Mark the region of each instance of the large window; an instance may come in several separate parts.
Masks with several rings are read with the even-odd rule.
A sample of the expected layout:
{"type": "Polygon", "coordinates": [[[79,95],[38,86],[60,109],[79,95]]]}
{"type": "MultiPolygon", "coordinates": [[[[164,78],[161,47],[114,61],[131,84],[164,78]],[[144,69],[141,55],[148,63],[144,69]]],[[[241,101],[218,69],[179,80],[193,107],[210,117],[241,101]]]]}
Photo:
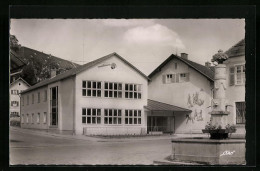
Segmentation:
{"type": "Polygon", "coordinates": [[[40,92],[38,92],[38,103],[40,103],[40,92]]]}
{"type": "Polygon", "coordinates": [[[101,124],[101,109],[89,108],[83,108],[82,111],[82,123],[93,124],[101,124]]]}
{"type": "Polygon", "coordinates": [[[125,98],[134,99],[141,99],[142,93],[141,89],[141,85],[139,84],[125,84],[125,98]]]}
{"type": "Polygon", "coordinates": [[[95,81],[82,81],[82,94],[83,96],[94,97],[101,97],[101,82],[95,81]]]}
{"type": "Polygon", "coordinates": [[[141,124],[141,110],[125,110],[125,124],[132,125],[130,124],[138,125],[136,124],[141,124]]]}
{"type": "Polygon", "coordinates": [[[238,66],[230,67],[229,70],[229,82],[231,86],[234,85],[241,85],[245,84],[245,65],[236,65],[238,66]]]}
{"type": "Polygon", "coordinates": [[[104,109],[104,124],[121,124],[122,118],[121,109],[104,109]]]}
{"type": "Polygon", "coordinates": [[[27,105],[29,105],[29,95],[27,95],[27,105]]]}
{"type": "Polygon", "coordinates": [[[105,82],[104,91],[104,96],[107,97],[118,98],[122,98],[122,83],[115,83],[109,82],[105,82]]]}
{"type": "Polygon", "coordinates": [[[246,114],[245,107],[245,102],[236,102],[236,123],[239,124],[245,124],[245,112],[246,114]]]}
{"type": "Polygon", "coordinates": [[[32,94],[32,104],[34,104],[34,94],[32,94]]]}
{"type": "Polygon", "coordinates": [[[48,101],[47,100],[47,90],[44,90],[44,102],[48,101]]]}

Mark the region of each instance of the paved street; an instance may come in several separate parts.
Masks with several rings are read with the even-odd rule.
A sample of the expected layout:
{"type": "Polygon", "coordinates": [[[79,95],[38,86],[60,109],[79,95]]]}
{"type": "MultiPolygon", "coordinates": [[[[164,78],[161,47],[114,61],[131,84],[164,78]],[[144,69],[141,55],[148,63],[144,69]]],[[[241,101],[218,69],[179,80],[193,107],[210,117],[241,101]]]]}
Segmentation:
{"type": "Polygon", "coordinates": [[[10,164],[14,165],[17,164],[70,164],[83,165],[102,164],[100,165],[109,164],[118,165],[137,164],[141,164],[148,165],[153,164],[153,161],[163,159],[171,154],[171,144],[170,139],[164,139],[156,138],[152,140],[146,139],[141,140],[125,139],[113,141],[108,141],[105,139],[83,139],[85,140],[60,137],[55,137],[51,135],[42,135],[40,134],[10,129],[10,164]]]}

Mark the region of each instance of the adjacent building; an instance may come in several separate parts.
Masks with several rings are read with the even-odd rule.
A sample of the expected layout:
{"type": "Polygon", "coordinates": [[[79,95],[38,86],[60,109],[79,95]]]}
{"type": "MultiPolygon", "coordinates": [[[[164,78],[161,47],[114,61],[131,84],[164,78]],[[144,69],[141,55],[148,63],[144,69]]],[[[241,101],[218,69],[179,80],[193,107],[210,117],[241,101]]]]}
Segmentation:
{"type": "Polygon", "coordinates": [[[139,134],[146,133],[147,123],[146,119],[147,117],[143,107],[147,105],[148,83],[149,78],[127,61],[116,53],[111,54],[103,57],[81,66],[70,70],[64,73],[57,75],[50,79],[42,81],[26,90],[21,93],[22,102],[21,111],[21,128],[54,129],[64,131],[71,131],[77,134],[139,134]]]}
{"type": "Polygon", "coordinates": [[[228,116],[232,123],[236,124],[237,129],[237,133],[245,133],[245,121],[246,123],[245,116],[246,112],[245,99],[245,89],[246,79],[245,74],[246,70],[245,65],[245,40],[243,39],[236,44],[228,50],[225,52],[229,57],[229,58],[225,63],[227,66],[227,77],[226,79],[228,84],[227,86],[226,95],[230,105],[228,108],[231,114],[228,116]]]}
{"type": "Polygon", "coordinates": [[[20,93],[25,90],[29,88],[30,86],[26,81],[21,78],[18,79],[14,81],[10,84],[10,116],[12,117],[16,117],[20,116],[20,104],[21,106],[20,99],[20,93]]]}
{"type": "Polygon", "coordinates": [[[200,133],[210,119],[209,111],[210,111],[211,102],[213,95],[213,85],[214,73],[210,68],[208,62],[206,67],[188,59],[188,55],[182,52],[181,57],[173,55],[169,57],[152,72],[149,76],[150,79],[148,89],[148,108],[147,106],[148,114],[148,127],[151,131],[156,130],[164,132],[185,133],[200,133]],[[167,104],[175,107],[170,109],[157,107],[152,107],[156,104],[167,104]],[[151,105],[149,106],[149,101],[151,105]]]}

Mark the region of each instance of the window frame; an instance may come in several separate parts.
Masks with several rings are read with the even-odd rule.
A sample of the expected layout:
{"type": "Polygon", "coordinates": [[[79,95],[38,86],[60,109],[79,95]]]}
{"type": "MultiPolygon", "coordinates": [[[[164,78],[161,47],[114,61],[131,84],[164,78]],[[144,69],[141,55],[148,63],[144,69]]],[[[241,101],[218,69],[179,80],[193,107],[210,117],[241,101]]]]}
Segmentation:
{"type": "Polygon", "coordinates": [[[122,99],[123,97],[123,83],[119,82],[111,82],[105,81],[104,84],[104,98],[112,98],[122,99]],[[110,89],[110,84],[112,84],[112,89],[110,89]],[[117,90],[115,90],[115,85],[117,85],[117,90]],[[121,85],[121,90],[119,90],[119,85],[121,85]],[[112,92],[112,96],[110,97],[110,92],[112,92]],[[115,92],[117,95],[117,97],[115,97],[115,92]],[[119,95],[121,92],[121,97],[119,97],[119,95]],[[106,84],[108,84],[107,87],[106,89],[106,84]],[[108,96],[106,96],[106,91],[107,93],[108,96]]]}
{"type": "Polygon", "coordinates": [[[81,92],[82,97],[89,97],[101,98],[102,96],[102,81],[92,80],[82,80],[82,94],[81,92]],[[88,85],[88,81],[89,82],[91,83],[91,87],[89,89],[88,85]],[[96,88],[93,88],[94,82],[96,83],[96,88]],[[88,91],[92,92],[91,93],[90,97],[88,94],[88,91]],[[93,96],[93,92],[96,92],[96,96],[93,96]],[[100,83],[100,88],[98,88],[98,83],[100,83]],[[100,91],[100,96],[98,96],[98,91],[100,91]],[[86,87],[83,86],[84,84],[85,81],[85,85],[86,87]],[[85,96],[83,92],[85,91],[85,96]]]}
{"type": "Polygon", "coordinates": [[[46,124],[47,122],[47,112],[44,112],[43,115],[43,124],[46,124]]]}
{"type": "Polygon", "coordinates": [[[38,94],[38,103],[40,103],[40,92],[36,93],[38,94]]]}
{"type": "Polygon", "coordinates": [[[102,120],[100,119],[102,119],[101,108],[82,108],[82,121],[81,122],[82,124],[91,125],[98,125],[102,124],[102,120]],[[94,116],[93,113],[94,109],[96,112],[96,113],[94,116]],[[88,123],[88,118],[90,118],[90,123],[88,123]],[[90,110],[90,114],[88,114],[88,110],[90,110]],[[98,114],[98,109],[100,112],[99,116],[98,114]],[[83,122],[83,118],[85,118],[85,122],[83,122]],[[98,118],[100,122],[98,124],[98,118]],[[95,123],[93,123],[93,120],[95,120],[95,123]],[[84,113],[83,111],[85,110],[85,114],[83,114],[84,113]]]}
{"type": "Polygon", "coordinates": [[[106,108],[104,110],[104,125],[122,125],[122,109],[106,108]],[[111,116],[110,114],[110,110],[112,110],[111,116]],[[110,117],[111,119],[111,124],[110,121],[110,117]],[[116,110],[116,114],[115,116],[115,112],[116,110]],[[119,115],[120,112],[120,117],[119,115]],[[107,114],[106,112],[107,110],[107,114]],[[119,122],[120,120],[120,124],[119,122]]]}
{"type": "Polygon", "coordinates": [[[235,64],[229,67],[229,84],[230,86],[234,86],[234,85],[236,86],[245,85],[246,81],[246,74],[245,74],[246,72],[245,63],[238,63],[240,64],[235,64]],[[238,72],[237,74],[238,67],[242,67],[241,70],[241,74],[240,72],[241,78],[241,83],[239,83],[237,82],[238,78],[237,80],[238,76],[238,72]],[[232,81],[231,78],[233,75],[233,84],[230,82],[232,81]],[[234,68],[234,72],[232,74],[231,69],[234,68]]]}
{"type": "Polygon", "coordinates": [[[125,99],[133,99],[138,100],[143,98],[142,95],[142,88],[143,90],[142,86],[143,86],[142,84],[132,83],[125,83],[124,86],[124,93],[125,99]],[[130,93],[132,93],[132,98],[130,98],[130,93]],[[131,86],[132,84],[132,90],[130,90],[131,86]],[[137,90],[135,90],[135,85],[137,88],[136,88],[137,90]],[[139,88],[140,86],[140,90],[138,90],[138,86],[139,88]],[[126,84],[127,86],[127,91],[126,88],[126,84]],[[136,94],[136,99],[135,96],[135,92],[136,94]],[[126,97],[127,92],[128,94],[126,97]],[[140,99],[139,97],[140,94],[140,99]]]}
{"type": "Polygon", "coordinates": [[[34,104],[34,93],[32,93],[32,104],[34,104]]]}
{"type": "Polygon", "coordinates": [[[236,119],[236,124],[243,125],[246,123],[246,115],[245,117],[246,113],[246,102],[244,101],[237,101],[239,102],[235,102],[236,119]],[[242,110],[243,113],[241,115],[243,116],[238,116],[240,117],[237,116],[241,113],[240,112],[238,108],[238,104],[241,104],[241,106],[240,106],[242,110]],[[239,118],[243,121],[239,122],[238,123],[238,118],[241,117],[239,118]]]}
{"type": "Polygon", "coordinates": [[[140,109],[125,109],[125,125],[137,125],[142,125],[142,110],[140,109]],[[130,123],[130,118],[132,122],[131,124],[130,123]],[[136,112],[136,117],[135,114],[135,110],[136,112]],[[139,117],[139,113],[140,111],[140,115],[139,117]],[[135,124],[135,120],[136,118],[136,122],[135,124]],[[140,118],[140,122],[139,124],[139,120],[140,118]],[[131,112],[131,117],[130,115],[131,112]]]}

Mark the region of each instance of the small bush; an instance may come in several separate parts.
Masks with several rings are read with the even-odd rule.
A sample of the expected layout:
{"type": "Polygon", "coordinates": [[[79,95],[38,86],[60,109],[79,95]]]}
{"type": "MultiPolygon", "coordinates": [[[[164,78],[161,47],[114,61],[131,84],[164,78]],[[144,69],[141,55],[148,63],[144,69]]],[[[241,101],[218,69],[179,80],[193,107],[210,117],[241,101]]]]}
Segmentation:
{"type": "Polygon", "coordinates": [[[13,126],[20,127],[20,121],[15,120],[11,120],[10,122],[10,126],[13,126]]]}

